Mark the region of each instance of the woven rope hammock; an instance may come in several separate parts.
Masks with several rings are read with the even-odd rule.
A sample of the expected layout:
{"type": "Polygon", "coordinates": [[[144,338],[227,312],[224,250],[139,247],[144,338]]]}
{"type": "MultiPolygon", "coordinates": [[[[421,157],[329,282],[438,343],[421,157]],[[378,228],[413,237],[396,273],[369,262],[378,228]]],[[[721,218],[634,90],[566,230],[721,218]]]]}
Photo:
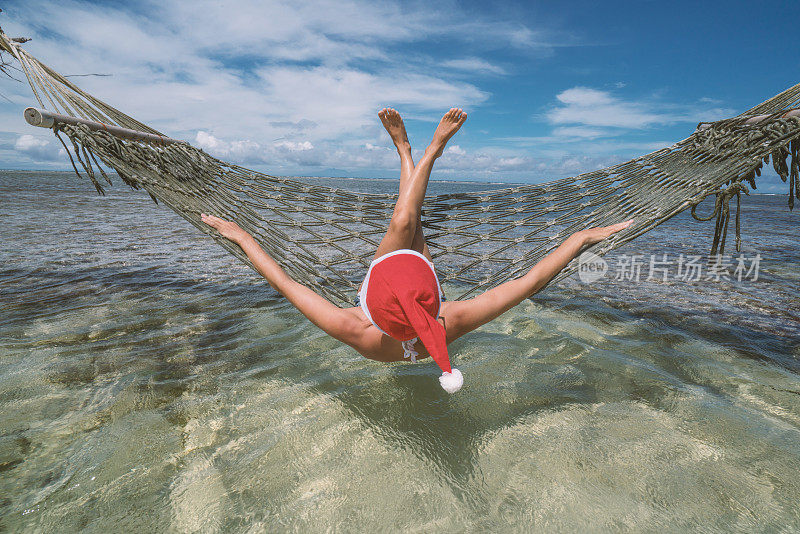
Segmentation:
{"type": "MultiPolygon", "coordinates": [[[[423,206],[423,226],[439,275],[451,298],[467,298],[524,273],[575,230],[636,218],[637,224],[592,248],[600,256],[647,232],[689,207],[697,220],[717,220],[711,255],[724,252],[730,214],[729,203],[735,196],[737,208],[735,223],[737,251],[740,247],[738,210],[741,193],[747,193],[770,158],[778,175],[789,184],[789,207],[800,194],[800,111],[800,83],[732,119],[701,124],[691,136],[671,146],[612,167],[545,183],[473,193],[454,193],[427,197],[423,206]],[[714,208],[704,217],[695,210],[708,195],[715,195],[714,208]]],[[[8,38],[0,29],[0,49],[17,59],[42,110],[26,109],[26,119],[33,124],[52,128],[67,149],[62,132],[73,150],[67,150],[77,173],[79,165],[101,194],[101,179],[111,183],[100,164],[113,169],[128,186],[145,189],[156,202],[162,202],[249,265],[242,251],[199,220],[202,211],[239,222],[293,277],[339,304],[350,303],[384,233],[397,195],[351,192],[273,176],[225,163],[186,143],[173,140],[98,100],[26,52],[20,45],[25,40],[8,38]]],[[[570,275],[578,265],[574,261],[557,279],[570,275]]]]}

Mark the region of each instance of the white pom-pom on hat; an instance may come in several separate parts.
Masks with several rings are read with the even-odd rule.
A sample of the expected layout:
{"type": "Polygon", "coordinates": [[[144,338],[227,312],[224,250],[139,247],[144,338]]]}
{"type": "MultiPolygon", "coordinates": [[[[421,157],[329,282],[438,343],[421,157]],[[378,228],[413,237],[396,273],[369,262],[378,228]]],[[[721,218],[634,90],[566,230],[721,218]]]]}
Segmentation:
{"type": "Polygon", "coordinates": [[[458,369],[452,368],[451,372],[444,372],[439,378],[440,384],[445,391],[451,394],[460,390],[463,384],[463,375],[458,369]]]}

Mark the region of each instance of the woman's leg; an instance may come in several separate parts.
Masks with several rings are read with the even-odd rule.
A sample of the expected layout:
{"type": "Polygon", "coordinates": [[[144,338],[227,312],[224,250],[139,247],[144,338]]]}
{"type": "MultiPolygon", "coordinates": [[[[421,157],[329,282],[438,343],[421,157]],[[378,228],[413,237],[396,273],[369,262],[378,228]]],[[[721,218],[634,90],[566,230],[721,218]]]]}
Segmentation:
{"type": "MultiPolygon", "coordinates": [[[[424,238],[421,234],[421,227],[419,223],[421,215],[421,206],[424,199],[430,174],[435,161],[442,153],[447,142],[458,130],[467,118],[466,113],[457,108],[453,108],[443,116],[434,134],[433,139],[418,163],[404,181],[402,173],[409,168],[408,163],[413,166],[410,155],[410,145],[408,145],[408,158],[404,161],[403,151],[398,147],[402,163],[400,191],[388,229],[376,252],[376,258],[396,250],[412,248],[416,239],[421,253],[424,249],[424,238]]],[[[384,115],[388,118],[392,115],[388,113],[384,115]]],[[[402,123],[398,113],[397,120],[402,123]]]]}
{"type": "MultiPolygon", "coordinates": [[[[397,111],[391,108],[385,108],[377,114],[397,149],[400,158],[401,166],[399,190],[401,192],[405,190],[415,167],[412,156],[410,143],[402,119],[397,111]]],[[[425,241],[420,218],[417,221],[417,228],[410,248],[415,251],[419,252],[432,261],[432,257],[429,249],[425,241]]]]}

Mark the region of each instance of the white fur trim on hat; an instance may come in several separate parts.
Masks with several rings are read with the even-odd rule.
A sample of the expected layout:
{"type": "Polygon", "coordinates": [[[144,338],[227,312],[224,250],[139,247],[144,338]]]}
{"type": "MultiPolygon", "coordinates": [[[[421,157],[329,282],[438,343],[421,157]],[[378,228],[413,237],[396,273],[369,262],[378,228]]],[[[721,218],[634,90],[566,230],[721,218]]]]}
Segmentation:
{"type": "Polygon", "coordinates": [[[440,384],[445,391],[451,394],[460,390],[463,384],[463,376],[459,370],[453,367],[450,373],[444,372],[439,378],[440,384]]]}

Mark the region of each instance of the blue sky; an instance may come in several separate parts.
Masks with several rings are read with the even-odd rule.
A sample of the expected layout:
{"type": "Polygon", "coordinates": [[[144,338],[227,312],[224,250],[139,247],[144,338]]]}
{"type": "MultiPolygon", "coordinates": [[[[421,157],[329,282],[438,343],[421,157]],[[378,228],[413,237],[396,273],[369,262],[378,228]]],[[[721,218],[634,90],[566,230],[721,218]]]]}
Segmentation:
{"type": "MultiPolygon", "coordinates": [[[[138,119],[226,160],[279,175],[397,177],[397,157],[375,114],[383,106],[394,106],[404,115],[414,149],[421,152],[441,114],[453,105],[468,110],[469,120],[435,168],[434,178],[538,182],[606,166],[672,143],[689,135],[698,122],[732,116],[800,81],[800,40],[795,26],[800,10],[798,2],[468,2],[404,3],[345,0],[330,2],[215,1],[105,2],[15,0],[3,2],[0,24],[8,34],[32,37],[26,48],[63,74],[105,73],[113,76],[74,78],[85,89],[138,119]]],[[[68,163],[49,133],[26,126],[20,112],[35,101],[25,85],[0,78],[0,92],[15,103],[0,100],[0,168],[67,169],[68,163]]],[[[772,180],[768,190],[785,191],[772,180]]]]}

